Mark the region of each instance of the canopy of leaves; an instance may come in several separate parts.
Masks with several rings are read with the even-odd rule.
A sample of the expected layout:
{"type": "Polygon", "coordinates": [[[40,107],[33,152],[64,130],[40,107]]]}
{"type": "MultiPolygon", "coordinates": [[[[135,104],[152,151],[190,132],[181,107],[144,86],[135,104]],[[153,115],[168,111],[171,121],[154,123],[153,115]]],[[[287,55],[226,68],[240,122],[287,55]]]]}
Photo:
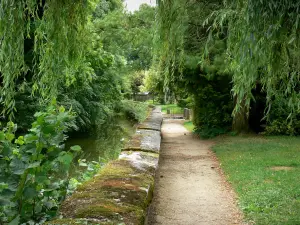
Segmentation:
{"type": "MultiPolygon", "coordinates": [[[[300,111],[299,96],[299,27],[299,1],[278,0],[268,1],[264,0],[212,1],[199,0],[185,1],[158,1],[157,29],[154,67],[159,76],[152,76],[164,81],[165,90],[169,89],[182,95],[189,93],[199,94],[209,86],[204,85],[208,79],[212,84],[218,80],[217,76],[232,76],[232,87],[230,81],[221,85],[228,96],[225,104],[229,106],[229,102],[234,100],[235,109],[233,113],[234,117],[234,127],[239,130],[247,130],[248,117],[254,112],[256,120],[261,120],[265,114],[270,120],[275,119],[273,110],[278,112],[283,110],[287,112],[285,117],[296,118],[300,111]],[[230,101],[229,89],[232,88],[233,97],[230,101]],[[261,108],[267,107],[264,113],[261,108]]],[[[280,115],[280,121],[285,116],[280,115]]]]}
{"type": "MultiPolygon", "coordinates": [[[[216,16],[214,26],[217,29],[224,28],[228,29],[228,53],[230,60],[230,64],[229,68],[233,71],[233,82],[234,84],[233,91],[237,98],[239,103],[245,100],[246,107],[250,107],[250,101],[253,97],[251,90],[256,87],[257,82],[261,83],[267,95],[267,100],[270,107],[274,99],[284,97],[288,103],[289,112],[296,112],[300,108],[299,99],[299,54],[297,49],[299,48],[299,15],[300,1],[277,0],[269,1],[263,0],[259,1],[251,0],[240,0],[238,1],[226,1],[224,7],[220,10],[215,12],[212,16],[216,16]]],[[[236,110],[238,110],[241,104],[237,104],[236,110]]]]}
{"type": "Polygon", "coordinates": [[[34,0],[29,0],[15,1],[5,0],[0,3],[1,12],[0,17],[0,71],[2,76],[1,87],[1,103],[4,105],[2,114],[12,116],[15,109],[15,95],[17,91],[16,82],[17,78],[26,82],[25,75],[30,73],[33,78],[32,88],[32,92],[37,92],[44,97],[42,99],[47,101],[58,94],[58,84],[61,80],[67,86],[71,85],[78,77],[90,78],[92,71],[90,65],[86,60],[85,54],[86,44],[85,40],[86,32],[86,25],[91,7],[90,1],[86,0],[54,0],[50,1],[34,0]],[[33,44],[29,51],[32,56],[30,60],[25,60],[25,48],[24,42],[29,40],[33,44]]]}

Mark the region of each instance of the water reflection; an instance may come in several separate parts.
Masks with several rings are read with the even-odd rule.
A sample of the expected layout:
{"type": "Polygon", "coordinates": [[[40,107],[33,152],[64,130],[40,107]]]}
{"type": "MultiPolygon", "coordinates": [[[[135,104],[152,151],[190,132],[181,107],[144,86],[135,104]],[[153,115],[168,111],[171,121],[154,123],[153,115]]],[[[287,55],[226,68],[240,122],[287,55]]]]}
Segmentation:
{"type": "Polygon", "coordinates": [[[76,161],[79,159],[85,159],[88,161],[102,161],[100,162],[112,160],[118,157],[123,145],[129,138],[129,137],[133,135],[135,131],[135,127],[133,123],[124,119],[120,119],[115,125],[106,125],[105,130],[105,134],[100,128],[95,134],[91,135],[85,134],[87,133],[81,134],[77,134],[68,139],[66,143],[66,149],[74,145],[80,145],[83,151],[77,158],[76,161]]]}

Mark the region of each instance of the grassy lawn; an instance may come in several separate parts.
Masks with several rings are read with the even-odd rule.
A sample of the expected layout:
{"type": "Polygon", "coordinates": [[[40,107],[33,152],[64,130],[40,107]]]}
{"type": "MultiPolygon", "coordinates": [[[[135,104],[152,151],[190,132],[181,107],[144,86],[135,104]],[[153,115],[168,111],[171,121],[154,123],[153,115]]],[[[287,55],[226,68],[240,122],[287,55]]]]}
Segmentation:
{"type": "Polygon", "coordinates": [[[183,109],[177,106],[177,104],[170,104],[166,105],[161,105],[162,111],[163,113],[167,113],[168,108],[171,112],[171,114],[181,114],[183,113],[183,109]]]}
{"type": "Polygon", "coordinates": [[[300,138],[290,137],[229,137],[222,141],[212,148],[215,151],[228,178],[239,197],[239,204],[244,213],[247,220],[255,222],[258,225],[293,225],[300,224],[300,138]]]}
{"type": "Polygon", "coordinates": [[[195,126],[193,125],[192,121],[188,121],[184,122],[184,127],[191,132],[193,131],[195,126]]]}

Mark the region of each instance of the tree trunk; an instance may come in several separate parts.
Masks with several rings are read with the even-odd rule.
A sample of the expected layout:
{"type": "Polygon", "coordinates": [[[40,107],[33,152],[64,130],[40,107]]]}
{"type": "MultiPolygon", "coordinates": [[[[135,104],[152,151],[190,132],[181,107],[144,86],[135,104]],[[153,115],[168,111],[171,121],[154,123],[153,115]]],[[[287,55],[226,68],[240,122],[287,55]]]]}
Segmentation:
{"type": "MultiPolygon", "coordinates": [[[[240,133],[248,133],[249,131],[249,115],[248,117],[249,111],[249,107],[246,106],[245,101],[246,100],[243,100],[240,107],[240,110],[234,115],[233,120],[232,127],[233,131],[240,133]]],[[[237,101],[235,96],[235,103],[235,105],[237,101]]]]}

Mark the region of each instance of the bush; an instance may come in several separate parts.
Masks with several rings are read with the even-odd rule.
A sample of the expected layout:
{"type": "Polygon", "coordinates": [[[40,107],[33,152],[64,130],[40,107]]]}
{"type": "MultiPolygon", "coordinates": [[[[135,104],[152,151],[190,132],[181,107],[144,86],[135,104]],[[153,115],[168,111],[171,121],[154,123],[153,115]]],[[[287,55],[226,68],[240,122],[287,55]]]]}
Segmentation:
{"type": "Polygon", "coordinates": [[[194,104],[193,98],[191,97],[187,97],[186,99],[182,99],[178,100],[178,101],[177,105],[181,108],[192,108],[194,104]]]}
{"type": "Polygon", "coordinates": [[[299,135],[300,133],[300,121],[295,119],[291,121],[290,121],[286,119],[277,119],[269,123],[265,130],[264,134],[271,135],[292,135],[290,136],[299,135]]]}
{"type": "Polygon", "coordinates": [[[181,108],[187,108],[187,106],[188,104],[186,99],[182,99],[178,100],[178,101],[177,105],[181,108]]]}
{"type": "Polygon", "coordinates": [[[266,128],[264,134],[271,135],[300,135],[300,114],[298,113],[292,114],[294,115],[289,115],[287,102],[285,98],[277,97],[272,104],[273,104],[269,116],[268,114],[268,119],[266,128]],[[291,116],[289,119],[287,117],[291,116]]]}
{"type": "Polygon", "coordinates": [[[193,118],[193,122],[196,127],[197,132],[201,137],[206,138],[211,138],[218,135],[223,134],[231,128],[232,120],[231,114],[233,109],[233,102],[231,97],[230,92],[229,78],[225,76],[212,80],[208,80],[202,76],[203,82],[206,81],[205,86],[198,90],[194,95],[193,109],[194,111],[193,118]]]}
{"type": "Polygon", "coordinates": [[[18,126],[10,121],[0,132],[0,224],[6,223],[13,224],[36,224],[36,222],[42,222],[56,215],[56,213],[61,202],[65,197],[67,190],[69,180],[68,175],[70,165],[77,152],[82,149],[78,146],[72,146],[69,150],[65,150],[63,144],[67,137],[64,133],[73,124],[74,116],[62,107],[57,107],[54,103],[44,112],[39,112],[35,114],[36,119],[28,133],[24,136],[14,137],[18,126]]]}
{"type": "Polygon", "coordinates": [[[203,127],[201,128],[196,129],[195,128],[194,133],[198,135],[202,138],[205,139],[209,139],[217,136],[223,134],[227,133],[227,130],[223,128],[214,127],[216,128],[208,127],[203,127]]]}
{"type": "Polygon", "coordinates": [[[133,120],[138,122],[142,122],[143,121],[147,118],[148,112],[148,106],[146,103],[133,101],[131,100],[123,100],[121,103],[121,105],[119,111],[123,112],[125,115],[129,120],[133,120]]]}

